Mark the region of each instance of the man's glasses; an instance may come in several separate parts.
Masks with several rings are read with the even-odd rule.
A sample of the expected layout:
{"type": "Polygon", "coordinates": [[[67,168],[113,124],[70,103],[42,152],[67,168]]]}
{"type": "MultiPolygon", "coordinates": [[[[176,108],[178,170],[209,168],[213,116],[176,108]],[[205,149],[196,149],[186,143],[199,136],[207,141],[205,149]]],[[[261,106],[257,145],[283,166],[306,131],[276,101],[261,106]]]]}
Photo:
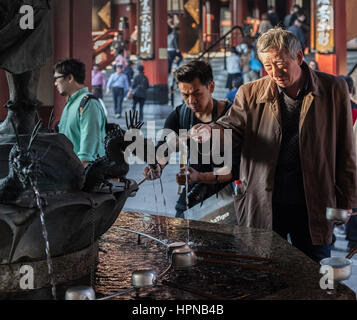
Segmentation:
{"type": "Polygon", "coordinates": [[[54,77],[54,81],[55,83],[58,79],[66,77],[66,75],[59,75],[61,76],[56,76],[54,77]]]}

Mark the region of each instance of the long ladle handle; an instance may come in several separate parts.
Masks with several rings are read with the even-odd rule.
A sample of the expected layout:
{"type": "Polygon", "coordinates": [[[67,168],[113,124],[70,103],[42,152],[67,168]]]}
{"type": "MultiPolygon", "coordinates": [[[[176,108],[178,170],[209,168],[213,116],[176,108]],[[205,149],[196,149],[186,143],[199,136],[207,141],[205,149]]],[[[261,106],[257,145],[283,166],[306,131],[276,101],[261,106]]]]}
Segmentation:
{"type": "Polygon", "coordinates": [[[145,177],[145,178],[141,180],[141,181],[137,183],[138,187],[140,185],[147,180],[147,177],[145,177]]]}
{"type": "Polygon", "coordinates": [[[357,246],[355,246],[346,257],[347,259],[351,259],[357,252],[357,246]]]}

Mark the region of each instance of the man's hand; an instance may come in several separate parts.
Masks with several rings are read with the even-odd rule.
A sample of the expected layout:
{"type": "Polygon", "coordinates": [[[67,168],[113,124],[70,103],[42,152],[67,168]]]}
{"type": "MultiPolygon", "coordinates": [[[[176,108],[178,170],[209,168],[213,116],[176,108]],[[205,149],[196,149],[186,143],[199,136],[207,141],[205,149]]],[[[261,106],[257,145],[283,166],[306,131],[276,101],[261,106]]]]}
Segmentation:
{"type": "Polygon", "coordinates": [[[150,166],[146,166],[143,171],[143,175],[148,179],[146,180],[153,180],[157,179],[161,177],[162,169],[160,165],[158,163],[155,168],[153,168],[150,166]]]}
{"type": "Polygon", "coordinates": [[[212,128],[210,125],[204,124],[197,124],[190,129],[189,134],[190,138],[199,143],[203,143],[207,141],[211,138],[212,128]]]}
{"type": "MultiPolygon", "coordinates": [[[[190,166],[187,170],[187,180],[188,184],[193,184],[202,182],[201,181],[200,176],[200,172],[199,172],[191,167],[190,166]]],[[[179,185],[185,185],[186,183],[186,181],[185,168],[181,168],[179,173],[176,176],[176,180],[179,185]]]]}
{"type": "Polygon", "coordinates": [[[110,89],[108,87],[106,90],[107,95],[108,94],[110,93],[110,89]]]}

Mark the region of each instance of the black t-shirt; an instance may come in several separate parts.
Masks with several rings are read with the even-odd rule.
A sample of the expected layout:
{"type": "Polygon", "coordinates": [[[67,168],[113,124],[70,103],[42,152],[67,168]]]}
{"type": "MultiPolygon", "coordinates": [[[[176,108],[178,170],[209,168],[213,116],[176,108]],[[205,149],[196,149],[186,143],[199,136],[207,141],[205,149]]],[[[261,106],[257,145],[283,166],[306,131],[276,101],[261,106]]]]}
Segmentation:
{"type": "MultiPolygon", "coordinates": [[[[231,107],[231,103],[226,102],[225,107],[222,113],[218,115],[217,105],[217,101],[214,99],[214,106],[212,112],[212,121],[208,122],[203,122],[197,118],[192,110],[187,107],[186,104],[182,104],[170,113],[165,122],[164,127],[165,129],[169,129],[175,132],[179,136],[180,129],[184,129],[189,130],[195,125],[201,123],[205,124],[209,124],[216,121],[221,117],[226,114],[230,107],[231,107]]],[[[225,164],[214,164],[211,156],[210,159],[209,164],[203,163],[203,157],[201,156],[202,152],[202,148],[200,144],[198,144],[199,151],[198,160],[198,164],[190,164],[191,167],[200,172],[212,172],[214,167],[221,167],[225,164]]],[[[239,175],[240,157],[241,155],[240,148],[238,148],[232,152],[233,157],[232,162],[232,174],[234,179],[238,179],[239,175]]],[[[159,141],[157,148],[166,142],[165,141],[159,141]]],[[[191,143],[188,143],[188,147],[192,146],[191,143]]],[[[190,151],[189,156],[190,158],[190,151]]]]}

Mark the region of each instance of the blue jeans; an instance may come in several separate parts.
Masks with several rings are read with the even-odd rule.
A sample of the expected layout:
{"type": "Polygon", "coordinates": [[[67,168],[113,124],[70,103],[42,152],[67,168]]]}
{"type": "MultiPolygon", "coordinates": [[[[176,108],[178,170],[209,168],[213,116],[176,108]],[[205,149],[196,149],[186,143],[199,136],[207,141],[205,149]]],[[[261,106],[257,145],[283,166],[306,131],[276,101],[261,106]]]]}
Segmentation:
{"type": "Polygon", "coordinates": [[[124,88],[118,87],[113,87],[112,89],[114,105],[114,110],[115,114],[117,114],[121,115],[122,105],[124,97],[124,88]]]}
{"type": "Polygon", "coordinates": [[[284,205],[273,203],[273,231],[279,234],[282,238],[287,239],[287,235],[289,234],[291,239],[292,245],[300,250],[312,259],[317,262],[323,259],[331,256],[331,248],[330,244],[322,245],[313,245],[312,242],[309,227],[307,209],[305,205],[284,205]]]}

